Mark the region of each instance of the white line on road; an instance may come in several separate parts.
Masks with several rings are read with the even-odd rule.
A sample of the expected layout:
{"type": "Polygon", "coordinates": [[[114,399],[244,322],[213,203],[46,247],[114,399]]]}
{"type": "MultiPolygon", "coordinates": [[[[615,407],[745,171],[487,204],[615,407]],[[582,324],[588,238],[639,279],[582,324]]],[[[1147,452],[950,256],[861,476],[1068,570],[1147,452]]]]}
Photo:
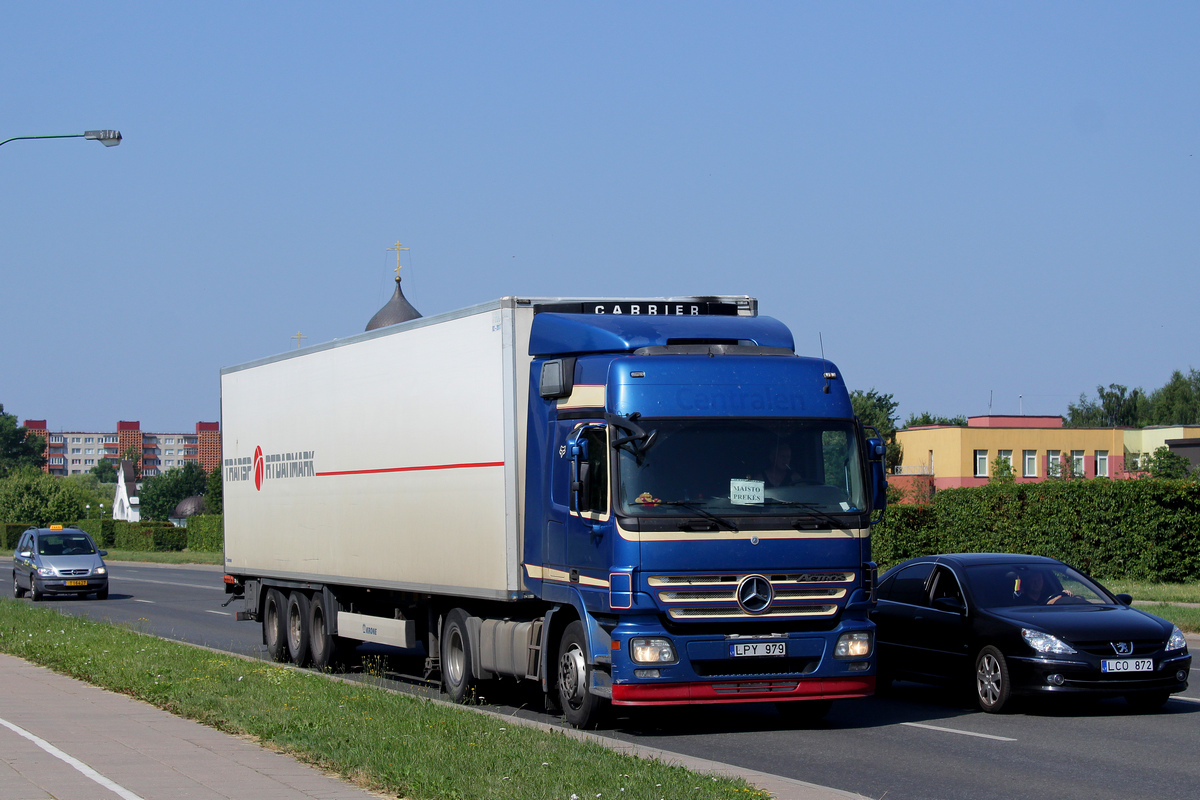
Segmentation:
{"type": "Polygon", "coordinates": [[[134,602],[136,602],[148,604],[155,604],[155,601],[153,601],[142,599],[136,599],[135,597],[134,602]]]}
{"type": "Polygon", "coordinates": [[[230,612],[226,612],[214,610],[204,610],[208,613],[221,615],[230,616],[230,612]]]}
{"type": "Polygon", "coordinates": [[[130,577],[119,574],[111,576],[118,581],[125,581],[140,582],[166,585],[185,588],[190,588],[205,589],[225,592],[223,583],[215,586],[211,585],[201,585],[181,583],[176,581],[167,581],[130,577]]]}
{"type": "Polygon", "coordinates": [[[88,778],[104,787],[125,800],[144,800],[140,796],[128,790],[97,772],[88,765],[69,755],[48,742],[20,727],[0,718],[0,724],[35,744],[48,753],[64,762],[75,769],[88,778]]]}
{"type": "Polygon", "coordinates": [[[911,722],[899,723],[903,725],[937,731],[1002,741],[1017,741],[1016,739],[1007,737],[966,731],[943,727],[911,722]]]}

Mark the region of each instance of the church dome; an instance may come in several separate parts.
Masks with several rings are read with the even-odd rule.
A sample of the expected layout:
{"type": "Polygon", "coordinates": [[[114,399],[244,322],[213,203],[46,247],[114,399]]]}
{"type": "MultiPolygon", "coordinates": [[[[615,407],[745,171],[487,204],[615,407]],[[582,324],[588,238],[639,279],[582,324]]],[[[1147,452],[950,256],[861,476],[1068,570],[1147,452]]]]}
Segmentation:
{"type": "Polygon", "coordinates": [[[422,316],[403,295],[400,284],[400,278],[396,277],[396,290],[391,298],[370,320],[365,330],[370,331],[380,328],[416,319],[422,316]]]}

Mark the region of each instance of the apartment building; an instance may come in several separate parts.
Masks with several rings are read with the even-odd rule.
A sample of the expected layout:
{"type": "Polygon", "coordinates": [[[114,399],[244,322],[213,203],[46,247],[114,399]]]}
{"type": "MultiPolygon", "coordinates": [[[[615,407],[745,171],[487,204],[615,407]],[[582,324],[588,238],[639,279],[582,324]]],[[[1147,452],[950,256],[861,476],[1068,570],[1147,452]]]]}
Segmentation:
{"type": "Polygon", "coordinates": [[[145,478],[191,463],[198,463],[207,473],[218,467],[221,459],[221,438],[219,422],[197,422],[193,431],[164,433],[142,431],[138,421],[118,421],[116,431],[49,431],[46,420],[25,420],[24,427],[45,439],[46,472],[56,475],[86,474],[103,459],[115,464],[131,449],[139,454],[138,467],[145,478]]]}

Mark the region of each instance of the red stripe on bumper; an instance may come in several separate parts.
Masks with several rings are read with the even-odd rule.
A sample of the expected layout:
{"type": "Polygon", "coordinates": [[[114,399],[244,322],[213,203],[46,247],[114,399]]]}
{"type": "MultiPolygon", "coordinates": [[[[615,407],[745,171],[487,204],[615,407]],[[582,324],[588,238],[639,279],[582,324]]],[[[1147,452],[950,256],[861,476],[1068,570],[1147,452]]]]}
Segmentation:
{"type": "Polygon", "coordinates": [[[863,697],[873,694],[875,689],[875,677],[860,678],[742,681],[684,684],[613,684],[612,689],[612,704],[617,705],[658,705],[768,702],[805,699],[833,699],[863,697]]]}

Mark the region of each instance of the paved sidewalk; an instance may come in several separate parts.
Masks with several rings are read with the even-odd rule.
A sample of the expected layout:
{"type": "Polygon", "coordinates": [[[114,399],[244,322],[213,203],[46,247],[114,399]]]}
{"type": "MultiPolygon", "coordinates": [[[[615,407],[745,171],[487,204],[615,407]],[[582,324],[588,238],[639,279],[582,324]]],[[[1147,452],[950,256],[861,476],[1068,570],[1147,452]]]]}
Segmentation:
{"type": "Polygon", "coordinates": [[[376,800],[383,796],[371,793],[262,746],[179,717],[123,695],[110,692],[7,655],[0,657],[0,791],[0,800],[173,800],[184,798],[199,800],[308,800],[376,800]],[[23,731],[46,744],[30,739],[23,731]]]}

